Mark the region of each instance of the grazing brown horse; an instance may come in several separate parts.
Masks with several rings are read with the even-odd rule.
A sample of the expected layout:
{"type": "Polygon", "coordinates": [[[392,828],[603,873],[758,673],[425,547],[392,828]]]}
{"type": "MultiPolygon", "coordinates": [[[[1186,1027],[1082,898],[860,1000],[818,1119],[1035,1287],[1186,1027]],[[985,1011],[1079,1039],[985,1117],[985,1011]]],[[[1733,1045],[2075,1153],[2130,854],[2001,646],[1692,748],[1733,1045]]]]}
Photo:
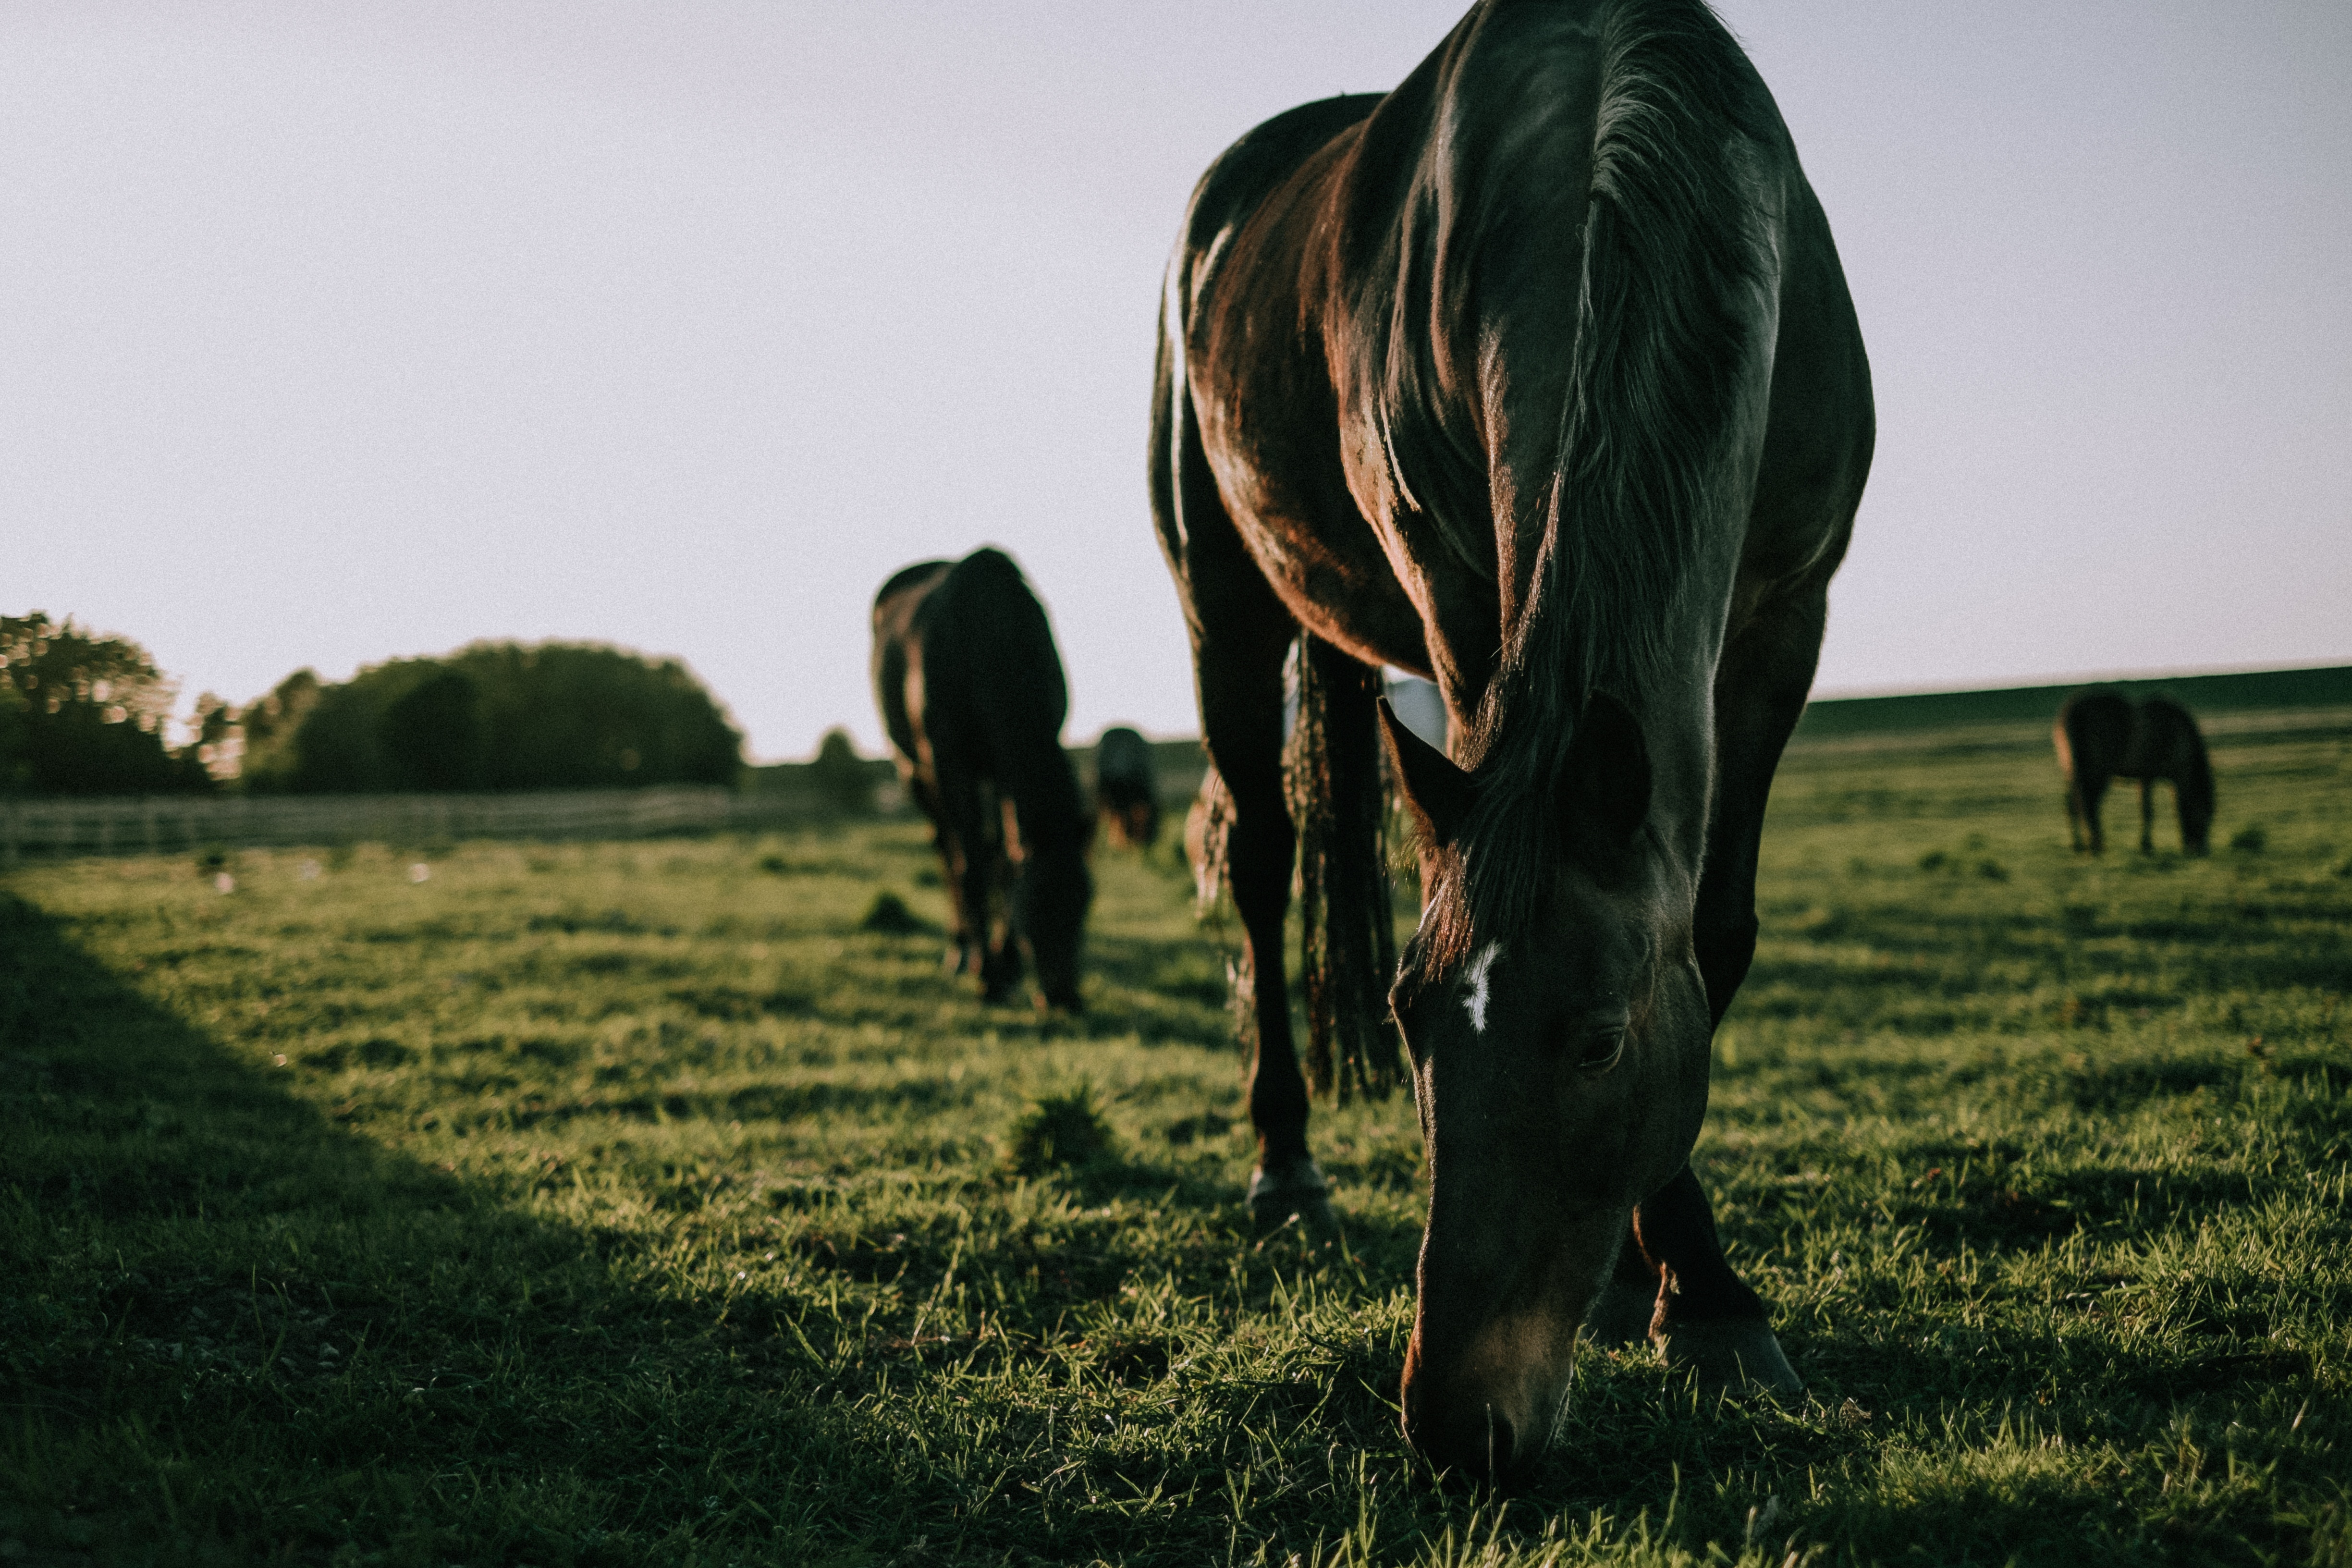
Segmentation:
{"type": "Polygon", "coordinates": [[[903,569],[886,583],[874,603],[873,674],[880,712],[896,750],[900,776],[933,824],[953,910],[955,969],[978,975],[988,1001],[1006,1001],[1021,980],[1025,952],[1047,1004],[1071,1010],[1080,1007],[1080,946],[1093,885],[1085,860],[1093,824],[1059,736],[1068,706],[1064,673],[1044,609],[1009,556],[985,547],[959,562],[931,561],[903,569]],[[1009,898],[998,899],[1009,871],[1009,898]]]}
{"type": "Polygon", "coordinates": [[[2052,736],[2066,784],[2065,801],[2074,848],[2096,855],[2104,851],[2100,810],[2111,779],[2118,776],[2140,781],[2141,852],[2153,854],[2154,785],[2161,779],[2173,784],[2183,852],[2196,857],[2207,854],[2216,800],[2213,777],[2204,742],[2189,712],[2160,695],[2137,703],[2113,689],[2093,689],[2074,695],[2062,706],[2052,736]]]}
{"type": "Polygon", "coordinates": [[[1116,844],[1148,848],[1157,841],[1160,813],[1151,744],[1133,728],[1115,727],[1105,730],[1096,744],[1097,820],[1108,825],[1110,837],[1116,844]]]}
{"type": "MultiPolygon", "coordinates": [[[[1320,1212],[1326,1189],[1307,1144],[1307,1095],[1290,1037],[1280,939],[1296,844],[1282,772],[1285,654],[1302,633],[1301,685],[1319,694],[1326,804],[1375,769],[1376,669],[1382,662],[1434,677],[1446,700],[1452,756],[1385,722],[1402,791],[1423,828],[1423,913],[1394,987],[1432,1176],[1402,1407],[1407,1439],[1440,1465],[1502,1475],[1545,1447],[1564,1403],[1579,1326],[1653,1341],[1710,1374],[1798,1387],[1757,1296],[1727,1265],[1689,1157],[1706,1107],[1710,1037],[1753,958],[1756,857],[1769,785],[1815,669],[1829,579],[1845,550],[1874,438],[1868,365],[1829,229],[1770,96],[1730,36],[1699,0],[1482,0],[1397,90],[1307,104],[1257,127],[1221,157],[1198,184],[1165,286],[1151,461],[1156,524],[1188,616],[1206,743],[1232,799],[1226,871],[1245,934],[1240,1002],[1255,1038],[1248,1100],[1260,1150],[1251,1196],[1261,1219],[1320,1212]]],[[[1362,814],[1340,805],[1333,864],[1370,851],[1362,814]]]]}

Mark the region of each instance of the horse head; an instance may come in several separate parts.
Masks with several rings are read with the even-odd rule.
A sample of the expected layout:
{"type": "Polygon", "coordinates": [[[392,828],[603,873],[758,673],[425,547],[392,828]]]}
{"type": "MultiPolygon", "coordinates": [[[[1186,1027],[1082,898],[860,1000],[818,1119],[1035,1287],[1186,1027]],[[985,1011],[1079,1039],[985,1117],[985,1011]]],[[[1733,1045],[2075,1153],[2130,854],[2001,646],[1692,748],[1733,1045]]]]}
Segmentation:
{"type": "Polygon", "coordinates": [[[1083,927],[1094,891],[1087,863],[1085,836],[1075,834],[1033,849],[1024,858],[1013,895],[1013,917],[1018,936],[1026,948],[1043,995],[1049,1005],[1075,1013],[1082,1009],[1080,988],[1083,927]]]}
{"type": "Polygon", "coordinates": [[[1559,847],[1528,910],[1507,929],[1474,930],[1467,879],[1477,876],[1483,782],[1382,713],[1402,791],[1422,828],[1430,899],[1391,997],[1411,1056],[1431,1180],[1415,1321],[1403,1373],[1402,1418],[1407,1441],[1437,1466],[1501,1479],[1543,1450],[1566,1404],[1576,1334],[1611,1274],[1635,1206],[1685,1163],[1705,1112],[1711,1015],[1692,942],[1693,885],[1650,824],[1652,772],[1641,725],[1622,705],[1599,695],[1588,702],[1557,778],[1518,807],[1554,814],[1539,841],[1559,847]]]}

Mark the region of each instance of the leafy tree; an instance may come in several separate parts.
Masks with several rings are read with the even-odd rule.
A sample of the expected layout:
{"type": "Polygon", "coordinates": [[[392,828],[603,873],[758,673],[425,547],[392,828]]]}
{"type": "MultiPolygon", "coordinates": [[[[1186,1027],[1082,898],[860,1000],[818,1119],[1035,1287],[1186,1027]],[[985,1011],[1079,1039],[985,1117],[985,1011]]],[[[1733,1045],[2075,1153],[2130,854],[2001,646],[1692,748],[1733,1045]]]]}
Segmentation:
{"type": "Polygon", "coordinates": [[[236,708],[215,693],[205,691],[197,698],[194,722],[194,738],[190,743],[195,759],[215,784],[227,783],[238,776],[243,749],[242,731],[236,708]]]}
{"type": "Polygon", "coordinates": [[[99,636],[68,619],[54,623],[44,611],[19,617],[0,617],[0,684],[13,695],[0,711],[0,787],[37,795],[133,795],[202,791],[213,785],[194,746],[176,751],[168,744],[166,725],[176,691],[142,647],[126,638],[99,636]]]}
{"type": "Polygon", "coordinates": [[[683,665],[600,645],[483,643],[439,658],[397,660],[362,669],[350,682],[325,687],[309,671],[297,672],[246,714],[248,788],[310,793],[593,788],[684,783],[732,784],[740,773],[741,739],[709,694],[683,665]]]}
{"type": "Polygon", "coordinates": [[[871,808],[875,787],[873,769],[857,754],[853,739],[845,729],[834,728],[824,733],[810,772],[811,779],[831,810],[845,815],[860,815],[871,808]]]}
{"type": "Polygon", "coordinates": [[[386,793],[394,789],[393,772],[384,763],[382,743],[385,710],[430,671],[429,661],[405,659],[362,670],[352,681],[321,687],[268,767],[257,768],[248,778],[247,787],[257,793],[283,791],[308,794],[386,793]]]}
{"type": "Polygon", "coordinates": [[[741,771],[741,738],[709,693],[682,663],[599,645],[550,643],[534,646],[488,642],[469,645],[446,661],[478,682],[490,736],[490,787],[497,789],[617,787],[680,783],[733,785],[741,771]]]}
{"type": "Polygon", "coordinates": [[[31,742],[30,720],[26,700],[5,670],[0,670],[0,797],[29,793],[33,774],[29,752],[31,742]]]}
{"type": "Polygon", "coordinates": [[[239,774],[247,787],[259,792],[285,788],[297,764],[296,736],[318,702],[325,687],[314,671],[305,667],[285,679],[267,695],[247,705],[236,714],[240,746],[239,774]]]}
{"type": "Polygon", "coordinates": [[[488,780],[488,735],[479,693],[474,681],[461,669],[442,668],[427,675],[384,708],[379,725],[379,743],[389,782],[396,790],[428,793],[481,790],[488,780]]]}

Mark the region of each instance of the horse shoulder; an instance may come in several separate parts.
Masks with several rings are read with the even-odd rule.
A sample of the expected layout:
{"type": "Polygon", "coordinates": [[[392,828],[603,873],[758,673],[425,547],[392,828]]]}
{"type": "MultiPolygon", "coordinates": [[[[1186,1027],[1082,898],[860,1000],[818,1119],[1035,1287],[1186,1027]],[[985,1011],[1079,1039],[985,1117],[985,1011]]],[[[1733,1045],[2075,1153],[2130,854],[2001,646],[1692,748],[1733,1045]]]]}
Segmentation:
{"type": "Polygon", "coordinates": [[[1829,225],[1816,197],[1791,159],[1782,209],[1779,285],[1769,406],[1739,573],[1746,583],[1778,584],[1822,582],[1839,565],[1846,548],[1875,446],[1874,404],[1866,352],[1829,225]]]}

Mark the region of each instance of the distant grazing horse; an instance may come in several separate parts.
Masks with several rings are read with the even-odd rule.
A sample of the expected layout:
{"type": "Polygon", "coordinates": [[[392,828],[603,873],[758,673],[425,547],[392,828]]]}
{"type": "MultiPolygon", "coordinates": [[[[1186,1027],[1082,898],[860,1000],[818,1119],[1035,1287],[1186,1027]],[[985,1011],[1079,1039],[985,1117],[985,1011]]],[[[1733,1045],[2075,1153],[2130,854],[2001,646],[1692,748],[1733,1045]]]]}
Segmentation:
{"type": "Polygon", "coordinates": [[[1093,825],[1059,736],[1066,713],[1066,684],[1045,614],[1010,557],[985,547],[959,562],[929,561],[901,570],[882,587],[874,605],[873,672],[880,711],[896,750],[900,775],[934,826],[954,914],[954,964],[960,973],[977,973],[989,1001],[1005,1001],[1021,980],[1025,950],[1047,1003],[1073,1011],[1080,1006],[1080,945],[1092,886],[1085,858],[1093,825]],[[999,888],[1010,872],[1004,915],[996,914],[999,888]]]}
{"type": "Polygon", "coordinates": [[[1114,843],[1147,848],[1157,841],[1160,815],[1153,755],[1150,742],[1132,728],[1116,727],[1104,731],[1096,747],[1097,820],[1107,823],[1114,843]]]}
{"type": "Polygon", "coordinates": [[[2066,784],[2065,801],[2074,848],[2097,854],[2104,850],[2100,807],[2113,776],[2139,780],[2142,826],[2140,851],[2153,853],[2154,784],[2160,779],[2173,783],[2183,851],[2197,856],[2207,854],[2216,800],[2214,782],[2206,749],[2191,714],[2168,698],[2153,697],[2136,704],[2114,689],[2092,689],[2072,696],[2060,710],[2052,736],[2066,784]]]}
{"type": "MultiPolygon", "coordinates": [[[[1332,896],[1308,924],[1334,973],[1365,973],[1388,919],[1375,897],[1380,807],[1376,730],[1384,728],[1402,792],[1423,830],[1423,913],[1391,997],[1411,1055],[1432,1187],[1402,1400],[1406,1437],[1433,1461],[1481,1475],[1509,1471],[1547,1445],[1564,1402],[1578,1328],[1654,1338],[1674,1361],[1796,1388],[1759,1298],[1727,1266],[1689,1158],[1706,1105],[1710,1036],[1750,964],[1757,933],[1752,890],[1768,788],[1814,672],[1829,578],[1845,550],[1874,438],[1868,365],[1829,230],[1770,96],[1730,36],[1699,0],[1482,0],[1395,92],[1309,103],[1259,126],[1219,158],[1196,188],[1165,286],[1150,467],[1156,521],[1191,629],[1206,744],[1232,800],[1226,875],[1246,934],[1237,998],[1255,1047],[1247,1098],[1260,1152],[1250,1196],[1261,1221],[1328,1216],[1287,1015],[1281,935],[1297,843],[1332,896]],[[1382,663],[1433,676],[1445,697],[1453,756],[1414,737],[1375,706],[1382,663]],[[1290,770],[1301,823],[1286,809],[1283,723],[1286,655],[1300,634],[1301,727],[1290,770]]],[[[1333,1012],[1379,1028],[1378,996],[1351,984],[1333,1012]]],[[[1342,1039],[1376,1078],[1381,1050],[1370,1034],[1342,1039]]]]}

